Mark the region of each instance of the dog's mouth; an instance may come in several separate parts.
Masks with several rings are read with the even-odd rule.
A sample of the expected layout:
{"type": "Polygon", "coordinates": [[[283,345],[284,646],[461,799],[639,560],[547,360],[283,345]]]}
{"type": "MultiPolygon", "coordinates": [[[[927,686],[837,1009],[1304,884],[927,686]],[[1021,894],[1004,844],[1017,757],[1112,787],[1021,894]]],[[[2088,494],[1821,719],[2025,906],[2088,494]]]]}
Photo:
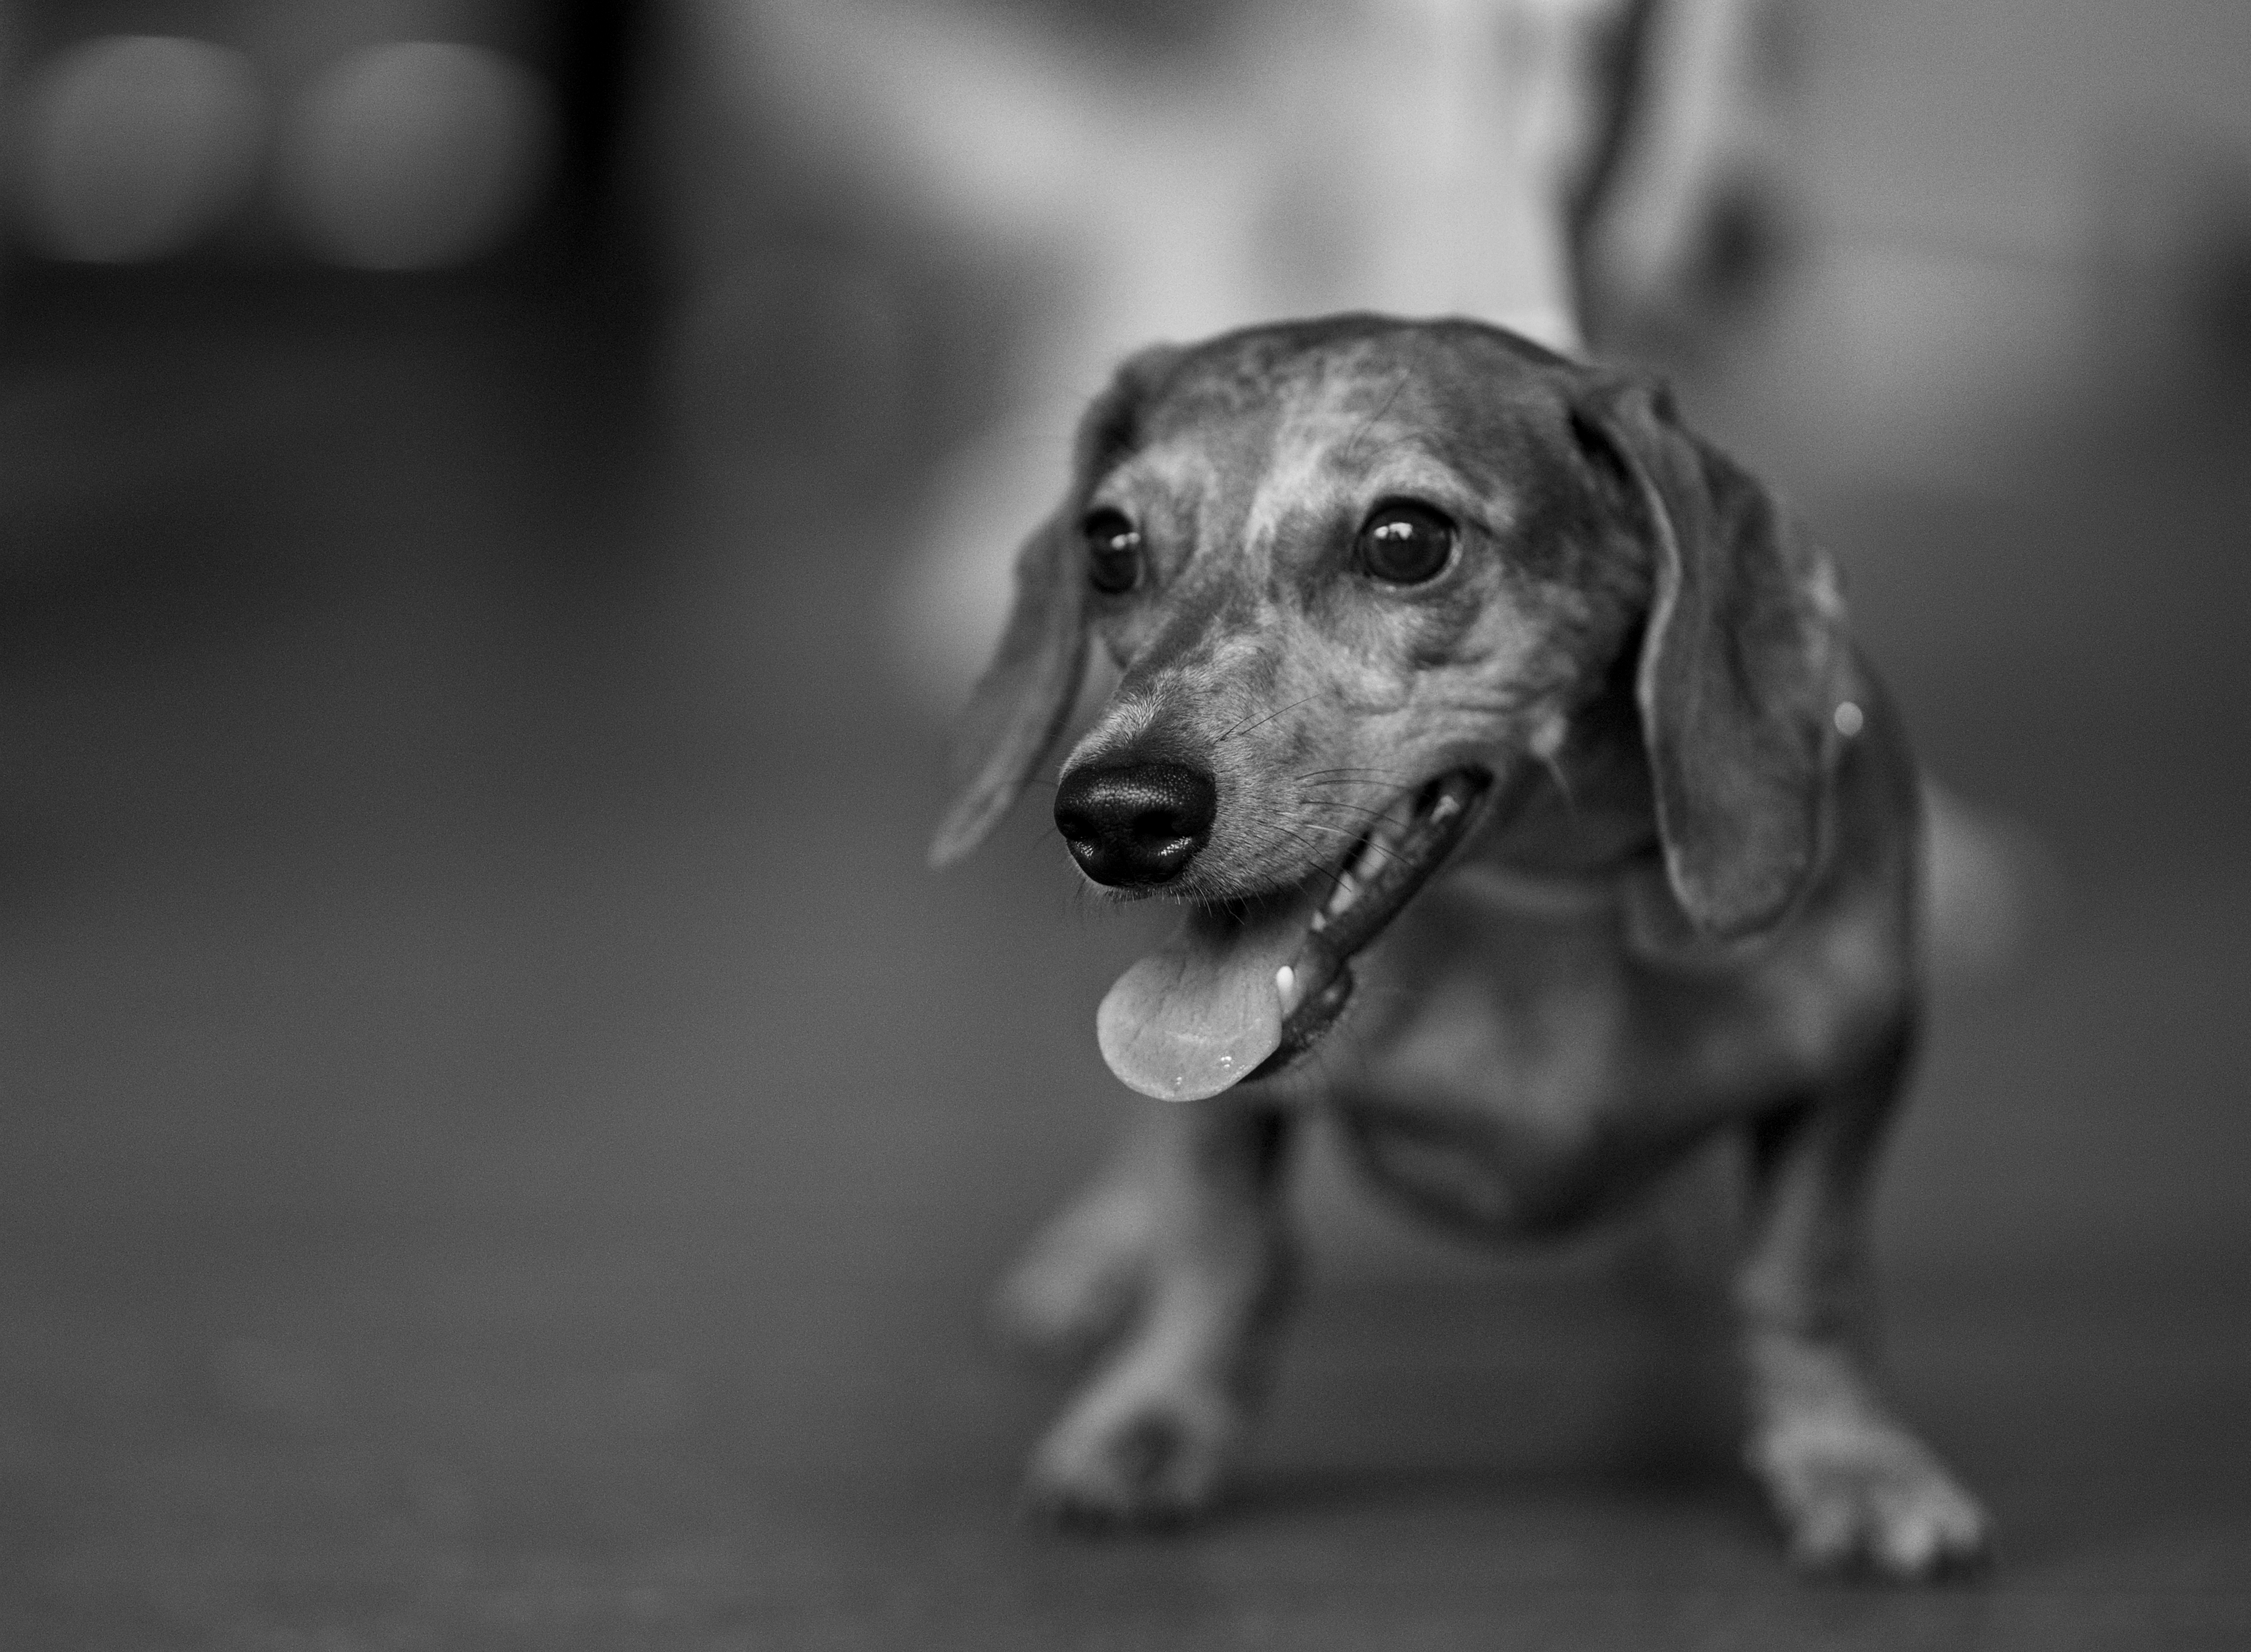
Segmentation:
{"type": "Polygon", "coordinates": [[[1100,1047],[1113,1073],[1132,1089],[1161,1099],[1188,1101],[1210,1096],[1249,1078],[1271,1076],[1306,1053],[1333,1026],[1354,990],[1350,960],[1380,935],[1461,840],[1492,777],[1465,767],[1442,774],[1382,815],[1333,867],[1293,889],[1237,906],[1193,908],[1171,941],[1130,968],[1105,999],[1097,1019],[1100,1047]]]}

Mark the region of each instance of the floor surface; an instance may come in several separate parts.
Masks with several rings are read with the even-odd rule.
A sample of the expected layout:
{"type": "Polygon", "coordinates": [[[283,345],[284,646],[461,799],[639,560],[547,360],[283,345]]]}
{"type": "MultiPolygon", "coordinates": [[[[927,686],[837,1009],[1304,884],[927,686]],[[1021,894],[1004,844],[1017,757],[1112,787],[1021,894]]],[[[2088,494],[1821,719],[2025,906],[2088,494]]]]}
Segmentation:
{"type": "Polygon", "coordinates": [[[1068,1541],[1013,1519],[1014,1470],[1059,1391],[984,1344],[979,1296],[1013,1246],[1094,1162],[1127,1102],[1094,1054],[1091,1009],[1135,937],[1078,900],[1028,809],[980,860],[944,878],[920,864],[937,803],[935,719],[899,705],[867,660],[899,509],[784,453],[717,463],[632,382],[586,379],[547,331],[470,315],[398,333],[210,327],[102,349],[22,346],[0,394],[9,556],[0,675],[0,1646],[45,1649],[936,1649],[2232,1648],[2251,1645],[2250,871],[2224,823],[2168,837],[2123,799],[2040,826],[2073,858],[2030,948],[2005,975],[1950,986],[1880,1210],[1898,1396],[1996,1510],[2003,1558],[1989,1578],[1925,1593],[1797,1580],[1733,1468],[1711,1358],[1593,1255],[1496,1261],[1441,1246],[1352,1197],[1318,1151],[1305,1190],[1315,1261],[1307,1311],[1243,1496],[1207,1529],[1161,1539],[1068,1541]]]}

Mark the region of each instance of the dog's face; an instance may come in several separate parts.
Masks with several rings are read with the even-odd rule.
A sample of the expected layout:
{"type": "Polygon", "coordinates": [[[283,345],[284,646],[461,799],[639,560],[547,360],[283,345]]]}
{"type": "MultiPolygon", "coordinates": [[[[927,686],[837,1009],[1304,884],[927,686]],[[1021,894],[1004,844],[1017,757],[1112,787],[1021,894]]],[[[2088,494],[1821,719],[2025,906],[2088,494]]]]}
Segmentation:
{"type": "Polygon", "coordinates": [[[1105,1052],[1126,1082],[1163,1095],[1208,1094],[1317,1039],[1351,990],[1347,963],[1458,844],[1483,798],[1508,798],[1561,751],[1574,719],[1632,659],[1656,817],[1673,884],[1692,922],[1732,934],[1773,920],[1810,861],[1833,604],[1818,557],[1784,534],[1767,496],[1673,425],[1659,392],[1591,373],[1494,328],[1349,317],[1234,334],[1190,351],[1153,351],[1128,365],[1085,422],[1073,492],[1020,560],[1018,610],[972,711],[969,775],[938,854],[959,853],[1008,803],[1068,708],[1090,639],[1120,668],[1117,691],[1063,766],[1055,818],[1081,870],[1111,890],[1177,896],[1194,909],[1180,940],[1122,979],[1103,1012],[1105,1052]]]}
{"type": "Polygon", "coordinates": [[[1123,674],[1108,706],[1064,763],[1056,816],[1077,862],[1097,882],[1126,893],[1157,891],[1206,904],[1257,898],[1336,874],[1372,827],[1396,826],[1430,783],[1461,771],[1478,785],[1555,750],[1569,716],[1646,604],[1647,562],[1617,509],[1618,480],[1572,439],[1570,407],[1552,363],[1499,334],[1415,330],[1305,342],[1293,333],[1257,333],[1181,360],[1136,404],[1131,448],[1095,469],[1077,523],[1087,565],[1086,628],[1123,674]]]}

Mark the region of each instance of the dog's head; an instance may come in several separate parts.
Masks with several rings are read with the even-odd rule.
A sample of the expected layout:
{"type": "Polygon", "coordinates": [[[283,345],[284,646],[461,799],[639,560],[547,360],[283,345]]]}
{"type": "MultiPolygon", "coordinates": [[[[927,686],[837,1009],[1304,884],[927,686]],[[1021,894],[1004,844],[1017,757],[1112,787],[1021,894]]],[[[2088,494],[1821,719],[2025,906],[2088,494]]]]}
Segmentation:
{"type": "Polygon", "coordinates": [[[1176,896],[1192,908],[1180,940],[1127,973],[1103,1007],[1103,1046],[1121,1078],[1155,1095],[1209,1095],[1318,1038],[1351,990],[1347,964],[1456,846],[1483,798],[1510,799],[1555,766],[1579,716],[1623,679],[1638,714],[1638,756],[1672,894],[1696,930],[1731,937],[1773,925],[1789,908],[1815,858],[1825,739],[1839,657],[1837,601],[1826,563],[1755,481],[1680,426],[1660,387],[1579,366],[1486,326],[1351,316],[1247,330],[1188,350],[1155,349],[1129,362],[1084,422],[1070,492],[1020,554],[1015,612],[966,717],[955,804],[932,849],[941,864],[966,853],[1015,798],[1070,712],[1091,638],[1121,670],[1117,691],[1063,765],[1055,818],[1081,870],[1113,891],[1176,896]]]}

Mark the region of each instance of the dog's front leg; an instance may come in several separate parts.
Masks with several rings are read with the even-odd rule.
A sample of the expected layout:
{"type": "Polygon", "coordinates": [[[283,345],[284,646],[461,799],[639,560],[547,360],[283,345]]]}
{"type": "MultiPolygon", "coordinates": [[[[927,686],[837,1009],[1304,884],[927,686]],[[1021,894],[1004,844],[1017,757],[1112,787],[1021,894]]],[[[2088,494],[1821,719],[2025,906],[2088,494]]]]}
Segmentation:
{"type": "Polygon", "coordinates": [[[1922,1577],[1979,1559],[1987,1543],[1988,1517],[1926,1446],[1887,1411],[1868,1373],[1872,1323],[1867,1273],[1867,1194],[1886,1122],[1906,1070],[1910,1038],[1907,1028],[1846,1081],[1760,1123],[1752,1135],[1752,1229],[1736,1285],[1749,1385],[1749,1458],[1786,1528],[1794,1559],[1823,1569],[1863,1564],[1898,1578],[1922,1577]]]}
{"type": "Polygon", "coordinates": [[[1047,1232],[1002,1289],[1001,1313],[1020,1329],[1077,1341],[1117,1325],[1114,1344],[1034,1454],[1027,1496],[1035,1510],[1070,1523],[1164,1524],[1192,1516],[1210,1504],[1243,1436],[1263,1386],[1292,1270],[1280,1187],[1288,1121],[1281,1110],[1226,1096],[1189,1104],[1153,1104],[1119,1164],[1047,1232]]]}

